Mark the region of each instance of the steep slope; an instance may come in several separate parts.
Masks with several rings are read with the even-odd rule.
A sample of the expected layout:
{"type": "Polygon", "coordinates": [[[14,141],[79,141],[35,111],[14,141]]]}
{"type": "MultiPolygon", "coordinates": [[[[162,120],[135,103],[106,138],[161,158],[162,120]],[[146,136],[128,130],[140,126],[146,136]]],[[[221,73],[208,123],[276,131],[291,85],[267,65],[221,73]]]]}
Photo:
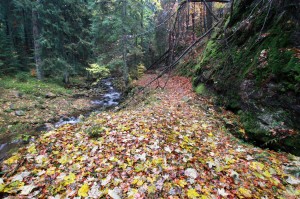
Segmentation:
{"type": "Polygon", "coordinates": [[[221,95],[220,99],[226,106],[229,109],[239,113],[246,129],[246,136],[241,134],[238,136],[253,140],[260,145],[286,150],[299,155],[300,153],[300,137],[299,133],[300,125],[300,33],[299,25],[300,17],[300,3],[296,0],[281,1],[243,0],[235,1],[232,17],[228,16],[220,27],[212,35],[203,54],[199,59],[194,69],[197,73],[194,77],[194,87],[206,85],[214,90],[221,95]]]}
{"type": "MultiPolygon", "coordinates": [[[[75,126],[66,125],[54,131],[46,133],[29,146],[21,149],[2,164],[3,176],[0,180],[0,196],[8,196],[22,198],[72,198],[77,197],[100,198],[138,198],[223,198],[295,198],[300,195],[299,185],[300,181],[291,175],[286,173],[287,169],[293,168],[298,158],[294,156],[261,149],[242,143],[226,132],[222,122],[219,118],[230,117],[226,112],[221,112],[222,116],[213,109],[213,105],[209,99],[196,97],[192,91],[192,86],[189,79],[177,76],[171,77],[166,76],[152,84],[151,88],[165,85],[165,89],[147,89],[147,98],[119,112],[102,112],[75,126]]],[[[156,76],[152,74],[146,76],[138,82],[138,86],[144,86],[156,76]]],[[[146,97],[142,95],[140,99],[146,97]]]]}

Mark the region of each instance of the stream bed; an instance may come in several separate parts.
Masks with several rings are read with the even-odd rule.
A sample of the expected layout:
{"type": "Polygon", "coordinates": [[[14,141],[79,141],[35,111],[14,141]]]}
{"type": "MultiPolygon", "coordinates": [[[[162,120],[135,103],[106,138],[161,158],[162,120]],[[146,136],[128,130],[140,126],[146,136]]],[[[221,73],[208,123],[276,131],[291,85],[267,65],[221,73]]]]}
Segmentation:
{"type": "MultiPolygon", "coordinates": [[[[99,112],[106,109],[106,108],[110,108],[118,105],[120,101],[121,97],[121,93],[114,88],[113,83],[113,78],[106,78],[97,83],[97,87],[106,92],[97,97],[90,100],[90,103],[95,107],[91,110],[83,114],[84,117],[88,117],[91,113],[95,112],[99,112]]],[[[9,155],[11,150],[21,147],[31,141],[34,141],[34,138],[26,139],[14,138],[17,136],[10,136],[0,141],[0,162],[4,160],[9,155]]],[[[58,128],[66,124],[70,124],[73,125],[81,122],[81,115],[77,115],[75,116],[63,116],[57,121],[51,124],[56,128],[58,128]]],[[[45,124],[36,128],[34,132],[30,134],[37,137],[41,132],[50,131],[49,127],[45,124]]]]}

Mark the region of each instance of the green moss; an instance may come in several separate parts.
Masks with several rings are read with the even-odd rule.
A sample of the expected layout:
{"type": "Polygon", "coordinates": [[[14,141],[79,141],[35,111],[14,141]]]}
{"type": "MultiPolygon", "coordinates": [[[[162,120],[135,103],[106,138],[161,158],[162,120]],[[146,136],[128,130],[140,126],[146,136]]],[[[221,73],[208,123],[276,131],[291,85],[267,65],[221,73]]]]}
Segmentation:
{"type": "Polygon", "coordinates": [[[197,71],[201,69],[201,65],[202,64],[198,63],[194,66],[194,70],[197,71]]]}
{"type": "Polygon", "coordinates": [[[243,124],[249,138],[255,140],[259,140],[265,142],[269,141],[270,139],[268,135],[269,133],[268,131],[261,128],[257,122],[257,119],[255,114],[248,112],[244,112],[240,111],[239,113],[242,124],[243,124]]]}
{"type": "Polygon", "coordinates": [[[195,92],[200,95],[200,94],[204,94],[206,91],[205,85],[202,83],[201,83],[195,88],[195,92]]]}
{"type": "Polygon", "coordinates": [[[56,80],[52,79],[49,79],[44,81],[40,81],[35,78],[28,75],[23,74],[20,76],[15,77],[17,78],[11,77],[4,77],[0,79],[0,87],[2,87],[8,89],[15,89],[22,93],[38,95],[42,95],[50,91],[54,93],[55,94],[62,94],[71,93],[71,90],[67,89],[66,89],[61,85],[58,84],[56,80]]]}
{"type": "Polygon", "coordinates": [[[259,57],[262,50],[266,49],[268,53],[267,64],[264,68],[255,68],[254,71],[255,76],[258,83],[262,82],[266,79],[271,75],[275,76],[278,81],[282,82],[286,90],[291,90],[295,92],[299,92],[298,86],[300,82],[299,80],[300,72],[300,63],[298,57],[297,59],[293,51],[289,50],[290,46],[290,32],[282,30],[277,27],[273,27],[270,32],[270,35],[263,41],[261,45],[256,48],[256,54],[254,60],[255,64],[251,67],[259,65],[259,57]]]}
{"type": "Polygon", "coordinates": [[[208,63],[210,59],[211,58],[215,58],[218,51],[217,47],[217,43],[212,40],[209,40],[205,49],[204,54],[203,52],[203,57],[200,63],[202,65],[204,65],[208,63]]]}
{"type": "MultiPolygon", "coordinates": [[[[287,96],[283,101],[288,97],[285,93],[292,91],[296,96],[300,91],[300,62],[293,50],[295,46],[292,35],[296,31],[299,26],[295,23],[289,12],[285,12],[280,7],[272,6],[270,13],[264,12],[259,12],[261,6],[256,7],[252,14],[254,17],[250,19],[247,28],[243,27],[239,29],[241,23],[249,14],[256,3],[252,0],[236,0],[232,19],[227,18],[226,22],[223,23],[228,30],[226,34],[219,30],[213,33],[205,48],[200,60],[193,67],[196,72],[193,79],[193,83],[196,93],[203,94],[205,91],[204,81],[213,86],[215,90],[222,94],[222,105],[233,111],[239,111],[241,107],[250,112],[240,112],[241,119],[247,133],[248,138],[260,144],[268,143],[268,146],[275,146],[276,149],[291,149],[295,151],[299,139],[288,138],[284,140],[280,137],[275,137],[269,132],[271,128],[280,127],[282,121],[286,126],[293,127],[294,124],[289,118],[293,117],[290,112],[279,114],[277,118],[275,114],[282,105],[282,102],[276,99],[271,99],[264,93],[256,98],[251,99],[251,102],[247,101],[241,102],[239,91],[244,80],[250,80],[256,84],[250,88],[254,92],[265,88],[268,83],[276,84],[275,90],[276,94],[287,96]],[[269,110],[272,117],[275,122],[271,124],[266,124],[258,118],[260,114],[253,110],[252,103],[263,106],[265,110],[269,110]],[[265,60],[260,55],[264,49],[267,53],[267,57],[265,60]],[[230,35],[228,43],[224,44],[225,34],[230,35]],[[267,100],[272,100],[271,104],[267,100]],[[246,109],[245,105],[249,105],[246,109]]],[[[293,94],[291,96],[291,103],[294,99],[293,94]]]]}
{"type": "Polygon", "coordinates": [[[300,92],[300,60],[293,55],[291,55],[289,61],[287,65],[283,70],[283,71],[286,75],[287,79],[287,81],[285,81],[285,84],[286,88],[295,92],[298,93],[300,92]]]}

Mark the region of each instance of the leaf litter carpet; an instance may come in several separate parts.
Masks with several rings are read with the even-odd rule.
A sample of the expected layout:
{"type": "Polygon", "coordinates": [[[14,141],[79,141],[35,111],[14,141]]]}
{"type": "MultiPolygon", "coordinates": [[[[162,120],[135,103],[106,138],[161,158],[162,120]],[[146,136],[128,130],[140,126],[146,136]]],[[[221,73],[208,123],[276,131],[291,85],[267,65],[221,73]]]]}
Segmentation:
{"type": "MultiPolygon", "coordinates": [[[[229,117],[226,111],[219,112],[215,111],[211,100],[207,98],[196,96],[192,91],[190,80],[183,77],[173,76],[163,78],[154,82],[141,94],[136,94],[134,99],[126,108],[116,112],[112,111],[104,112],[94,115],[77,125],[66,125],[56,130],[41,135],[36,141],[21,149],[1,164],[0,197],[7,198],[111,198],[115,199],[124,198],[167,198],[171,199],[186,198],[299,198],[300,194],[299,179],[285,172],[285,168],[299,166],[299,158],[288,154],[265,150],[245,144],[228,133],[219,117],[229,117]]],[[[138,86],[147,85],[156,75],[147,74],[135,84],[138,86]]]]}

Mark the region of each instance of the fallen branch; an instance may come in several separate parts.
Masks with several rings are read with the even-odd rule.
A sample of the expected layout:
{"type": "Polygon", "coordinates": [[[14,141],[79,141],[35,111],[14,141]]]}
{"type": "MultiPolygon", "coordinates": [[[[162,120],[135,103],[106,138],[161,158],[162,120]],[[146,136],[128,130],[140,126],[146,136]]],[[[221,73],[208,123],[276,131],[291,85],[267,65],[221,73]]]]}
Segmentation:
{"type": "Polygon", "coordinates": [[[196,40],[188,47],[184,50],[184,51],[171,65],[167,67],[161,72],[160,73],[157,77],[152,80],[147,84],[143,87],[138,90],[137,93],[134,94],[130,101],[126,103],[120,107],[116,109],[116,111],[120,110],[124,108],[130,103],[132,102],[135,97],[136,96],[141,93],[141,92],[145,90],[145,88],[149,86],[158,79],[160,78],[169,70],[171,71],[174,66],[176,66],[183,57],[198,43],[212,31],[220,22],[219,20],[212,28],[211,28],[200,37],[196,40]]]}

